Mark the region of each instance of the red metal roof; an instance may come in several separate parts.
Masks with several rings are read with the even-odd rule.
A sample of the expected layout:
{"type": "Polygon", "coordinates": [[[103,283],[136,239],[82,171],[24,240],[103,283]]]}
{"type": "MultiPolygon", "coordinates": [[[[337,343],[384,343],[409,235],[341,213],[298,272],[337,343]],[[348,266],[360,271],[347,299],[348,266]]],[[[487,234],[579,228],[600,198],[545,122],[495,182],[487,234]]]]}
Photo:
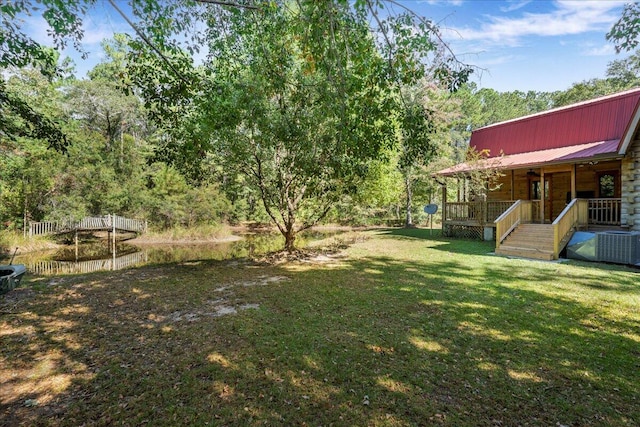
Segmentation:
{"type": "Polygon", "coordinates": [[[583,144],[537,151],[507,155],[499,157],[484,159],[472,164],[466,163],[461,163],[446,169],[440,171],[436,174],[443,176],[450,176],[474,170],[479,170],[495,168],[496,169],[517,169],[545,165],[549,165],[580,161],[613,158],[618,156],[617,149],[619,142],[619,138],[614,140],[583,144]]]}
{"type": "MultiPolygon", "coordinates": [[[[470,143],[477,151],[489,150],[489,157],[501,156],[501,152],[505,155],[526,153],[605,141],[620,141],[625,134],[636,112],[640,98],[640,88],[608,96],[551,110],[517,119],[491,125],[473,131],[470,143]]],[[[617,151],[617,144],[611,151],[617,151]]],[[[612,148],[613,144],[606,146],[612,148]]]]}

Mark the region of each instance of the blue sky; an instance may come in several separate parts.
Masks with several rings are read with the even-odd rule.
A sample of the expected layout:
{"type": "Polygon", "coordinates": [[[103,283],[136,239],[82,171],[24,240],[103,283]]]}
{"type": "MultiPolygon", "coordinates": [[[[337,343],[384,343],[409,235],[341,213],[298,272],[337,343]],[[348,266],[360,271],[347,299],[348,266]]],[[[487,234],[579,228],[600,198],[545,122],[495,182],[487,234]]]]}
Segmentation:
{"type": "MultiPolygon", "coordinates": [[[[439,24],[444,37],[458,58],[483,70],[473,77],[480,87],[492,88],[501,91],[521,90],[550,91],[567,89],[573,83],[604,76],[609,62],[624,58],[627,54],[616,55],[613,44],[605,40],[605,35],[621,14],[624,2],[609,0],[573,0],[559,1],[537,0],[400,0],[402,4],[439,24]]],[[[85,34],[84,45],[90,54],[88,60],[82,61],[71,48],[64,52],[73,58],[80,76],[84,76],[101,58],[100,42],[114,33],[131,31],[106,0],[98,0],[84,23],[85,34]]],[[[46,41],[46,27],[34,17],[27,21],[28,29],[39,40],[46,41]]],[[[120,5],[126,7],[126,0],[115,0],[120,5]]]]}
{"type": "Polygon", "coordinates": [[[603,1],[589,0],[548,1],[536,0],[484,1],[479,0],[421,1],[403,1],[403,3],[440,24],[444,37],[461,60],[486,70],[476,77],[481,87],[493,88],[500,91],[521,90],[551,91],[567,89],[573,83],[597,77],[605,77],[607,65],[611,61],[624,58],[627,54],[616,55],[613,45],[604,38],[606,34],[621,15],[624,2],[608,0],[603,1]]]}

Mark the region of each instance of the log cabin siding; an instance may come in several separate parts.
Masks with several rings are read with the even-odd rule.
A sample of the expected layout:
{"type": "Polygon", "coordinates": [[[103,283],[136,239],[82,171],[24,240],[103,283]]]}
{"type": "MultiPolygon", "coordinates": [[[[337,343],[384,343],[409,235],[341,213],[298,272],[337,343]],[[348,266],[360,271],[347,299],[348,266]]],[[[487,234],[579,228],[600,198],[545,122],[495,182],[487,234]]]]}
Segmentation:
{"type": "MultiPolygon", "coordinates": [[[[533,198],[530,187],[533,181],[540,180],[540,169],[530,169],[539,176],[530,177],[526,174],[531,170],[522,169],[513,171],[513,194],[512,190],[512,176],[511,171],[505,171],[498,181],[499,188],[489,193],[487,199],[492,201],[507,200],[528,200],[533,198]]],[[[606,161],[593,164],[584,164],[576,165],[576,190],[578,194],[591,194],[590,198],[600,198],[598,178],[601,174],[609,172],[620,177],[621,161],[606,161]]],[[[571,190],[571,173],[565,170],[556,172],[545,171],[545,178],[551,179],[553,200],[562,200],[566,202],[571,190]]],[[[614,197],[620,197],[620,182],[616,184],[617,193],[614,197]]],[[[640,185],[639,181],[636,185],[640,185]]]]}
{"type": "Polygon", "coordinates": [[[512,187],[512,171],[505,171],[496,184],[499,188],[493,191],[489,192],[487,200],[492,201],[515,200],[529,200],[529,190],[530,180],[527,174],[527,170],[513,170],[513,190],[512,187]]]}
{"type": "Polygon", "coordinates": [[[512,200],[511,195],[511,171],[506,171],[502,176],[498,178],[496,185],[498,188],[493,190],[488,193],[487,198],[488,201],[501,201],[512,200]]]}
{"type": "Polygon", "coordinates": [[[616,193],[614,197],[620,197],[620,191],[621,187],[620,182],[621,161],[607,161],[605,162],[599,162],[595,164],[581,164],[576,166],[576,191],[580,194],[590,193],[593,195],[587,198],[596,198],[603,197],[599,191],[599,176],[606,173],[611,173],[615,175],[617,180],[616,185],[616,193]]]}
{"type": "Polygon", "coordinates": [[[630,146],[625,157],[622,162],[621,170],[622,206],[621,211],[621,224],[634,231],[640,231],[640,140],[634,140],[630,146]]]}
{"type": "MultiPolygon", "coordinates": [[[[551,196],[546,198],[544,219],[552,222],[562,211],[572,198],[571,189],[571,168],[575,168],[576,184],[576,194],[578,198],[587,198],[591,199],[605,197],[600,193],[599,178],[602,174],[612,174],[616,179],[614,197],[619,198],[625,191],[621,177],[629,176],[630,172],[621,173],[621,160],[587,162],[583,164],[545,167],[544,173],[551,196]]],[[[538,200],[533,193],[533,182],[540,181],[541,168],[533,169],[506,170],[497,182],[498,188],[488,193],[487,201],[528,200],[538,200]],[[533,172],[537,175],[529,175],[528,172],[533,172]]],[[[636,205],[633,197],[626,212],[634,212],[638,221],[640,222],[640,204],[636,205]]],[[[640,186],[640,175],[634,182],[633,188],[640,186]]],[[[635,146],[638,151],[637,158],[640,162],[640,142],[635,146]]],[[[640,174],[640,163],[639,163],[635,172],[640,174]]],[[[634,193],[639,194],[640,187],[634,193]]]]}
{"type": "Polygon", "coordinates": [[[545,220],[552,222],[564,209],[571,199],[571,172],[558,172],[551,174],[550,185],[551,199],[545,203],[545,220]],[[568,196],[570,200],[566,200],[568,196]]]}

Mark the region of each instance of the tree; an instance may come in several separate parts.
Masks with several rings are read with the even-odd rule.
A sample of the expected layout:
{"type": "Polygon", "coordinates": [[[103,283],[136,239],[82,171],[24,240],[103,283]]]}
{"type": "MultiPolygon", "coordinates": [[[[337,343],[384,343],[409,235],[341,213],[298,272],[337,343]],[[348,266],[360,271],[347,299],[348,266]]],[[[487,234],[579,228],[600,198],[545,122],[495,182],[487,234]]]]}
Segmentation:
{"type": "MultiPolygon", "coordinates": [[[[458,63],[441,39],[434,23],[407,12],[394,15],[391,9],[382,10],[390,4],[402,8],[400,3],[374,0],[290,1],[233,3],[202,1],[165,2],[157,0],[130,2],[132,13],[139,19],[135,28],[138,38],[127,42],[132,51],[127,59],[131,81],[146,102],[147,111],[163,133],[159,137],[159,157],[180,166],[180,171],[194,182],[212,158],[223,160],[230,172],[242,173],[260,195],[266,212],[284,235],[286,249],[293,250],[296,233],[322,219],[341,194],[352,194],[367,173],[368,162],[392,145],[395,137],[393,123],[403,115],[399,87],[412,85],[425,74],[454,88],[464,82],[472,70],[458,63]],[[194,67],[191,54],[204,44],[208,49],[208,59],[202,67],[194,67]]],[[[30,0],[0,6],[0,16],[7,24],[0,37],[3,64],[20,66],[46,59],[38,45],[20,30],[20,13],[35,13],[38,3],[30,0]]],[[[82,33],[81,20],[93,1],[63,2],[44,0],[42,12],[51,27],[56,47],[72,42],[78,48],[82,33]]],[[[106,70],[96,70],[96,78],[106,70]]]]}
{"type": "Polygon", "coordinates": [[[133,95],[126,95],[119,90],[114,81],[96,80],[81,80],[68,85],[65,89],[65,109],[67,114],[80,122],[85,130],[98,132],[104,136],[109,150],[120,153],[119,163],[122,164],[124,135],[128,134],[143,137],[146,133],[144,115],[140,101],[133,95]]]}
{"type": "Polygon", "coordinates": [[[427,82],[423,80],[420,85],[410,89],[405,89],[404,104],[399,122],[398,139],[398,147],[399,155],[397,166],[402,178],[404,190],[405,227],[413,226],[412,214],[414,193],[419,183],[425,188],[430,186],[424,185],[429,181],[428,176],[425,172],[425,167],[439,155],[445,156],[449,151],[451,142],[447,135],[450,128],[451,111],[457,107],[456,102],[449,96],[449,92],[427,82]]]}
{"type": "Polygon", "coordinates": [[[632,88],[640,85],[640,51],[636,51],[627,58],[613,61],[608,64],[607,71],[607,79],[611,81],[613,87],[618,91],[632,88]]]}
{"type": "MultiPolygon", "coordinates": [[[[0,142],[14,140],[20,137],[35,138],[47,141],[50,147],[63,152],[67,144],[67,138],[56,119],[42,109],[42,105],[35,107],[29,101],[30,96],[23,96],[26,94],[9,88],[5,76],[9,75],[11,79],[32,78],[38,74],[36,85],[38,90],[45,87],[52,91],[51,80],[47,81],[42,74],[35,69],[29,68],[22,72],[14,69],[5,71],[0,79],[0,142]]],[[[54,100],[58,96],[52,96],[54,100]]]]}
{"type": "Polygon", "coordinates": [[[625,5],[621,16],[617,22],[612,27],[610,31],[606,34],[606,39],[614,43],[617,53],[624,51],[630,51],[636,48],[638,44],[638,39],[640,35],[640,4],[637,2],[632,2],[625,5]]]}
{"type": "MultiPolygon", "coordinates": [[[[79,41],[83,35],[81,19],[91,1],[74,1],[70,2],[46,0],[34,2],[30,0],[14,1],[0,4],[0,70],[11,68],[20,68],[30,66],[37,68],[49,79],[65,74],[68,62],[59,63],[59,55],[55,50],[41,45],[23,31],[24,16],[39,11],[51,29],[49,33],[52,37],[56,48],[64,48],[68,42],[72,42],[79,50],[79,41]]],[[[9,111],[19,116],[26,123],[23,129],[15,129],[6,121],[0,118],[0,132],[9,137],[24,136],[22,131],[26,128],[31,132],[30,136],[48,140],[50,147],[63,151],[67,143],[66,136],[55,122],[24,101],[11,95],[6,89],[5,74],[0,79],[0,109],[4,110],[0,117],[4,117],[4,111],[9,111]]]]}
{"type": "Polygon", "coordinates": [[[468,75],[469,71],[444,54],[434,26],[423,20],[415,21],[410,14],[383,20],[377,15],[374,2],[359,1],[353,5],[345,1],[321,2],[302,1],[262,3],[258,12],[250,10],[212,10],[208,20],[210,62],[202,69],[190,68],[178,50],[171,51],[166,55],[174,61],[183,77],[164,74],[160,65],[145,51],[135,52],[136,61],[131,70],[133,82],[143,85],[155,79],[155,83],[142,86],[148,109],[175,129],[166,147],[167,151],[192,158],[213,153],[228,171],[245,175],[247,182],[258,190],[266,213],[285,238],[285,250],[294,251],[296,235],[324,218],[343,195],[353,194],[366,175],[368,163],[394,144],[396,136],[394,122],[405,119],[404,132],[418,134],[430,126],[423,111],[403,110],[399,88],[413,83],[426,74],[437,76],[453,87],[468,75]],[[371,36],[367,19],[372,14],[379,24],[380,36],[371,36]],[[429,54],[439,56],[435,61],[424,62],[429,54]]]}

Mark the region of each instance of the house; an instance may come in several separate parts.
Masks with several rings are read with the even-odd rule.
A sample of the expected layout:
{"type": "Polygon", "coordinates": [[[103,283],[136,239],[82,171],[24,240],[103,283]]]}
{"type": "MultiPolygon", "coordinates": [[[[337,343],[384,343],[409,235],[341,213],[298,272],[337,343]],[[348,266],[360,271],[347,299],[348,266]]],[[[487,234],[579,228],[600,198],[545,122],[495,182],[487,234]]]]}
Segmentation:
{"type": "Polygon", "coordinates": [[[640,88],[615,94],[480,128],[472,132],[470,147],[487,155],[474,163],[462,163],[436,173],[443,186],[443,232],[447,235],[478,235],[496,239],[496,253],[555,260],[577,229],[609,229],[640,231],[640,88]],[[482,169],[500,170],[497,189],[478,196],[465,191],[465,176],[482,169]],[[457,200],[446,200],[454,183],[458,186],[457,200]]]}

